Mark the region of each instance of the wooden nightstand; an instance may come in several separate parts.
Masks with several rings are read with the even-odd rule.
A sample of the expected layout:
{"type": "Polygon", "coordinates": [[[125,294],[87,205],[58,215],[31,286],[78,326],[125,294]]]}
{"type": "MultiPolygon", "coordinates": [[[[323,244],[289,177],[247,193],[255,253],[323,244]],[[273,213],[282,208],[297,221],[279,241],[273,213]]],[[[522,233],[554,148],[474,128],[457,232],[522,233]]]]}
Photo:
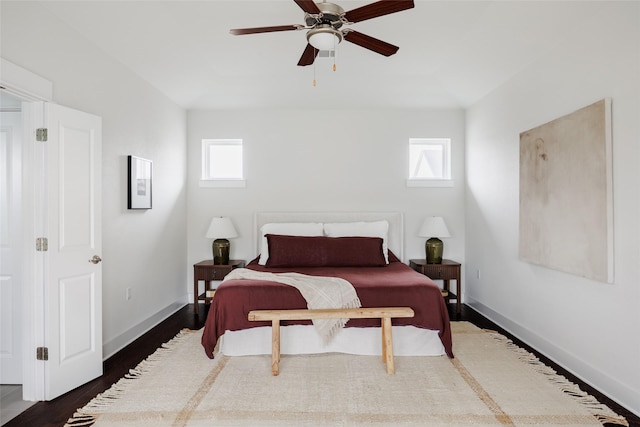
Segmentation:
{"type": "Polygon", "coordinates": [[[427,276],[433,280],[443,280],[443,296],[447,302],[452,299],[456,299],[456,313],[461,314],[461,301],[460,297],[461,293],[461,264],[451,260],[443,259],[441,264],[427,264],[426,259],[411,259],[410,264],[411,268],[427,276]],[[452,293],[450,287],[450,280],[456,280],[456,293],[452,293]]]}
{"type": "Polygon", "coordinates": [[[205,260],[194,264],[194,310],[195,314],[198,314],[199,306],[199,301],[205,301],[205,304],[211,304],[212,297],[206,297],[206,291],[210,289],[210,281],[221,281],[233,269],[241,267],[244,267],[245,261],[243,260],[230,260],[228,264],[214,264],[212,260],[205,260]],[[199,294],[199,282],[200,280],[204,281],[204,289],[203,293],[199,294]]]}

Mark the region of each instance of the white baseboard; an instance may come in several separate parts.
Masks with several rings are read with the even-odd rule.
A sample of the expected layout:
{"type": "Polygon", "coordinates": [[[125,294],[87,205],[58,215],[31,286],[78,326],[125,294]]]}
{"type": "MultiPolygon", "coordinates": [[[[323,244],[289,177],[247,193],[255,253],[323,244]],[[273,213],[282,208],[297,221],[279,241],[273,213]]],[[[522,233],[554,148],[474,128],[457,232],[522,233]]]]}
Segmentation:
{"type": "Polygon", "coordinates": [[[185,306],[186,303],[182,301],[176,301],[143,321],[133,326],[123,333],[109,341],[110,342],[103,343],[103,360],[107,359],[147,332],[154,327],[185,306]]]}
{"type": "Polygon", "coordinates": [[[543,337],[533,332],[520,324],[513,321],[481,303],[467,296],[465,304],[484,316],[546,357],[583,381],[640,417],[640,390],[635,390],[603,372],[572,354],[550,342],[543,337]]]}

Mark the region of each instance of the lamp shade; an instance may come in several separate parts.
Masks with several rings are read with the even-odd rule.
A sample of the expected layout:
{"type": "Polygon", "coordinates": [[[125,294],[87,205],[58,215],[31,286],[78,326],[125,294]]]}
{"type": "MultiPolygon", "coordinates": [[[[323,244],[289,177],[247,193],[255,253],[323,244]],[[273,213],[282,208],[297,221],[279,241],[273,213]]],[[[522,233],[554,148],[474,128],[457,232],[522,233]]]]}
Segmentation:
{"type": "Polygon", "coordinates": [[[419,231],[418,236],[423,237],[431,237],[444,238],[451,237],[446,225],[442,217],[426,217],[419,231]]]}
{"type": "Polygon", "coordinates": [[[222,239],[234,238],[238,236],[237,232],[231,221],[228,217],[214,217],[211,221],[205,237],[209,238],[222,239]]]}

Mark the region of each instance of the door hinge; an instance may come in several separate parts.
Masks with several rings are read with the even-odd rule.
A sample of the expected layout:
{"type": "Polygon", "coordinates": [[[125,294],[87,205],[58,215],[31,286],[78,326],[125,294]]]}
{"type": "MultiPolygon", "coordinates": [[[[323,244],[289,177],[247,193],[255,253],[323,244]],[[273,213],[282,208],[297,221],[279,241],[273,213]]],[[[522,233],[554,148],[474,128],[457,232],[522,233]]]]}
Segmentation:
{"type": "Polygon", "coordinates": [[[48,135],[48,129],[46,128],[40,128],[36,129],[36,141],[45,142],[47,141],[48,135]]]}
{"type": "Polygon", "coordinates": [[[48,251],[48,238],[42,237],[36,239],[36,251],[48,251]]]}
{"type": "Polygon", "coordinates": [[[48,361],[48,348],[46,347],[37,347],[36,352],[36,356],[37,360],[44,361],[48,361]]]}

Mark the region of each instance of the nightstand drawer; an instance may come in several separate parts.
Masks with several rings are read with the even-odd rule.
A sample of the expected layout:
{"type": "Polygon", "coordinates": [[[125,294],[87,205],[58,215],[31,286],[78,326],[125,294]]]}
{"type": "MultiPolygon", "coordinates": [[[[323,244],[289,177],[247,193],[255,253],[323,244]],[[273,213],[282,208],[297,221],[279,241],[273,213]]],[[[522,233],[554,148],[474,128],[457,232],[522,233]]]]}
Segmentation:
{"type": "Polygon", "coordinates": [[[449,266],[441,265],[442,264],[434,265],[430,265],[428,264],[424,266],[423,273],[427,276],[433,279],[457,279],[459,275],[459,266],[455,266],[453,265],[449,266]]]}
{"type": "Polygon", "coordinates": [[[234,268],[225,266],[223,267],[219,267],[213,268],[210,274],[210,280],[223,280],[226,275],[234,268]]]}

